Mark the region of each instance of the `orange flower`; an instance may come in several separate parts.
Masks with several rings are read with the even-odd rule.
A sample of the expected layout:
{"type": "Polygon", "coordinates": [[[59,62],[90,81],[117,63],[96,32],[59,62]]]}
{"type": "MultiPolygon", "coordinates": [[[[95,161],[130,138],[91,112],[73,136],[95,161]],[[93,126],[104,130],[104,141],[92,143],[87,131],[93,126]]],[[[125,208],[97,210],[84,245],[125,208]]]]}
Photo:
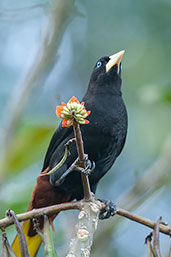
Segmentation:
{"type": "Polygon", "coordinates": [[[91,112],[92,111],[86,111],[84,104],[84,102],[80,103],[76,97],[74,95],[68,102],[67,104],[66,104],[62,102],[62,106],[57,106],[56,108],[56,112],[57,116],[58,116],[63,119],[62,126],[64,127],[68,127],[72,125],[73,125],[73,121],[75,120],[80,124],[88,124],[89,122],[89,121],[85,119],[91,112]],[[73,112],[74,110],[74,114],[73,112]]]}

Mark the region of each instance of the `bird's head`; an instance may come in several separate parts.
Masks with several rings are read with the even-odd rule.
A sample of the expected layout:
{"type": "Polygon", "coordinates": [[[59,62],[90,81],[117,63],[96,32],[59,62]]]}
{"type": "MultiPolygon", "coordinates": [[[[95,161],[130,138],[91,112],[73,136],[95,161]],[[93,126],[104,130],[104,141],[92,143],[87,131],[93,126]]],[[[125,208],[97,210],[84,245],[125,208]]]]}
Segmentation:
{"type": "Polygon", "coordinates": [[[125,51],[123,50],[113,55],[101,57],[96,63],[92,72],[89,85],[89,90],[97,91],[98,89],[98,92],[102,92],[106,90],[109,91],[109,89],[114,91],[115,92],[120,91],[121,83],[121,71],[122,67],[121,64],[121,60],[123,56],[125,51]]]}

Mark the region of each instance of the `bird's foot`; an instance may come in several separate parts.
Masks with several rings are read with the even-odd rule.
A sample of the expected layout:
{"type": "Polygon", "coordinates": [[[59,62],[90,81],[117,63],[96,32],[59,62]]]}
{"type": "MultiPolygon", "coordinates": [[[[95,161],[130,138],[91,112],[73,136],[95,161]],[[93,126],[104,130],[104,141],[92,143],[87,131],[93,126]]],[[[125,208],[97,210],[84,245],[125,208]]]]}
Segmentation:
{"type": "Polygon", "coordinates": [[[79,171],[88,176],[91,175],[95,168],[95,163],[94,161],[90,161],[88,158],[88,154],[85,154],[84,165],[85,163],[85,168],[80,168],[82,167],[78,166],[75,167],[77,171],[79,171]]]}
{"type": "Polygon", "coordinates": [[[56,186],[58,186],[62,184],[67,176],[67,175],[73,171],[78,171],[83,173],[87,175],[93,174],[91,173],[93,172],[95,168],[95,164],[92,160],[92,162],[88,159],[88,155],[86,153],[85,155],[85,160],[84,158],[85,166],[86,166],[85,169],[81,168],[79,165],[79,158],[76,159],[72,164],[62,175],[56,182],[56,186]]]}
{"type": "Polygon", "coordinates": [[[78,157],[71,165],[61,176],[58,180],[57,179],[55,183],[56,185],[57,186],[58,186],[62,184],[69,173],[71,173],[74,169],[75,171],[76,164],[78,161],[78,157]]]}
{"type": "Polygon", "coordinates": [[[99,200],[98,198],[98,200],[106,205],[106,207],[100,211],[99,218],[99,219],[104,220],[102,219],[107,219],[112,216],[113,216],[117,213],[116,209],[116,205],[112,202],[114,201],[108,200],[99,200]]]}

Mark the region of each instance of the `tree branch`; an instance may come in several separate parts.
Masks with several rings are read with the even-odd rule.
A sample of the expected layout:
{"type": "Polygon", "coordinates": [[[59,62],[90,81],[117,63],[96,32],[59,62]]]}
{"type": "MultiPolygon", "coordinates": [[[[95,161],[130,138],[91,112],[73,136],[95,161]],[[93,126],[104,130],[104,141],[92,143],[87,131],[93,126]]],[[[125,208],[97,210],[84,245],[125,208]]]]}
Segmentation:
{"type": "Polygon", "coordinates": [[[75,236],[71,239],[68,253],[66,257],[80,257],[84,256],[89,257],[90,255],[91,248],[93,243],[94,234],[97,228],[98,223],[99,219],[99,214],[102,206],[100,201],[99,201],[95,199],[93,197],[91,201],[85,201],[83,206],[78,216],[78,221],[75,227],[75,236]]]}
{"type": "MultiPolygon", "coordinates": [[[[63,211],[73,209],[81,209],[82,201],[77,201],[79,202],[74,202],[64,203],[57,205],[53,205],[53,206],[36,209],[34,209],[30,211],[19,214],[16,215],[19,222],[38,217],[45,215],[54,214],[60,211],[63,211]]],[[[4,228],[13,224],[14,224],[13,220],[6,217],[7,218],[0,219],[0,228],[4,228]]]]}
{"type": "MultiPolygon", "coordinates": [[[[141,224],[153,229],[154,229],[156,224],[155,222],[150,220],[151,219],[145,218],[143,217],[127,211],[118,207],[117,206],[116,212],[119,216],[126,217],[126,218],[141,224]]],[[[166,225],[160,224],[159,227],[159,231],[170,236],[171,236],[171,227],[170,225],[166,225]]]]}
{"type": "MultiPolygon", "coordinates": [[[[16,215],[19,222],[38,217],[45,215],[54,214],[60,211],[62,211],[74,209],[81,210],[87,202],[88,201],[82,200],[81,201],[69,202],[42,208],[38,209],[34,209],[30,211],[16,215]]],[[[127,211],[118,207],[116,209],[116,215],[118,215],[126,218],[153,229],[155,228],[156,223],[147,218],[143,217],[127,211]]],[[[10,218],[5,217],[7,218],[0,219],[0,229],[7,227],[13,224],[14,224],[13,220],[10,218]]],[[[164,234],[171,236],[171,226],[167,225],[159,224],[159,231],[164,234]]],[[[101,203],[101,209],[105,208],[106,207],[104,203],[101,203]]],[[[89,200],[89,202],[100,201],[98,201],[94,199],[93,200],[89,200]]]]}

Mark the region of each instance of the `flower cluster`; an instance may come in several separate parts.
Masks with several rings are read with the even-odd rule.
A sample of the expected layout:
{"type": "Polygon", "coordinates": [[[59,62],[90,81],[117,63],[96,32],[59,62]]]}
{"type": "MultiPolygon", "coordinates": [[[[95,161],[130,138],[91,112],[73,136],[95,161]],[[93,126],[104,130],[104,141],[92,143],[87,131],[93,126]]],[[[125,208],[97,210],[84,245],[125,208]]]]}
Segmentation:
{"type": "Polygon", "coordinates": [[[88,124],[89,122],[89,121],[85,119],[91,112],[92,111],[86,111],[84,104],[84,102],[80,103],[74,95],[69,101],[67,104],[66,104],[62,102],[62,106],[57,106],[56,108],[56,112],[57,116],[61,117],[63,119],[62,126],[64,127],[68,127],[72,125],[74,120],[78,122],[80,124],[88,124]]]}

